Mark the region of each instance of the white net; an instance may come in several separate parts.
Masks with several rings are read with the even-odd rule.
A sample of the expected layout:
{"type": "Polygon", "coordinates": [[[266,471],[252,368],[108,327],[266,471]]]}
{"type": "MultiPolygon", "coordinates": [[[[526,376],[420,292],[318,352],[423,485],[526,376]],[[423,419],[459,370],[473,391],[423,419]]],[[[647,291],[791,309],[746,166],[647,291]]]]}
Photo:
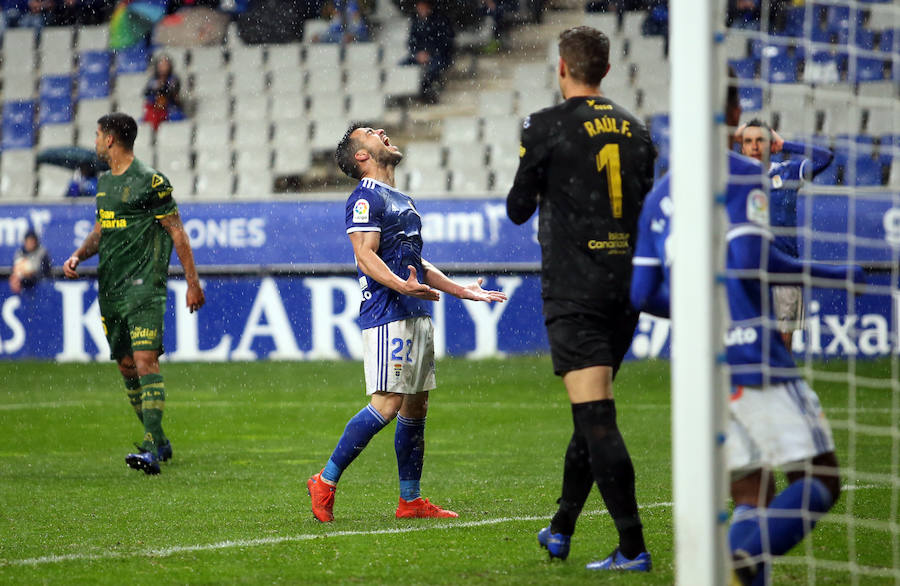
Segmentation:
{"type": "MultiPolygon", "coordinates": [[[[866,285],[820,279],[807,272],[802,277],[802,318],[792,324],[767,323],[788,332],[790,346],[808,384],[816,391],[832,429],[841,475],[841,498],[809,536],[786,555],[772,559],[771,583],[900,584],[900,297],[900,9],[900,3],[823,0],[728,1],[729,26],[724,45],[730,64],[741,80],[742,123],[756,119],[774,129],[772,162],[808,160],[799,173],[808,175],[797,193],[795,226],[772,205],[771,216],[775,237],[795,242],[797,259],[821,263],[861,265],[866,272],[866,285]]],[[[760,276],[770,286],[784,279],[770,274],[760,276]]],[[[762,365],[764,379],[778,375],[774,368],[762,365]]],[[[778,172],[772,174],[772,189],[780,188],[778,172]]],[[[776,492],[786,487],[780,477],[776,492]]],[[[776,351],[764,344],[764,353],[776,351]]]]}

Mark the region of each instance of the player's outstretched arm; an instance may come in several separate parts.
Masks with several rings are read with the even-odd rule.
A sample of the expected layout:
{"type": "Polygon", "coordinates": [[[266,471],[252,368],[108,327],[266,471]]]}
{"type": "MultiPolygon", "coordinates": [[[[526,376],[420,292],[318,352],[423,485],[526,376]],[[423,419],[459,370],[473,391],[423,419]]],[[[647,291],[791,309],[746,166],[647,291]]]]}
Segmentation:
{"type": "Polygon", "coordinates": [[[507,295],[501,291],[486,290],[481,287],[484,281],[481,277],[475,282],[464,286],[451,279],[431,263],[422,258],[423,267],[425,271],[424,279],[427,284],[434,288],[462,299],[487,302],[502,302],[507,300],[507,295]]]}
{"type": "Polygon", "coordinates": [[[350,232],[349,236],[356,259],[357,265],[364,274],[381,284],[399,293],[426,300],[435,301],[439,299],[438,291],[425,284],[418,282],[415,268],[410,265],[410,275],[405,281],[393,272],[378,255],[377,251],[380,243],[380,233],[375,231],[350,232]]]}
{"type": "Polygon", "coordinates": [[[186,305],[192,313],[200,309],[205,303],[205,295],[200,284],[189,240],[177,211],[159,219],[160,223],[172,238],[175,249],[184,271],[185,279],[188,285],[186,297],[186,305]]]}
{"type": "Polygon", "coordinates": [[[765,243],[762,236],[757,234],[744,234],[729,241],[728,253],[731,259],[730,265],[737,269],[763,270],[771,274],[796,275],[797,280],[789,282],[779,281],[779,284],[796,285],[804,285],[803,275],[808,274],[813,278],[835,281],[835,287],[841,287],[848,277],[858,284],[865,284],[865,274],[862,268],[856,265],[830,265],[813,262],[800,261],[780,250],[770,243],[765,243]]]}
{"type": "Polygon", "coordinates": [[[71,279],[78,278],[77,268],[80,262],[89,258],[98,252],[101,233],[101,226],[99,222],[95,222],[94,227],[89,235],[85,239],[81,246],[63,263],[63,271],[65,276],[71,279]]]}

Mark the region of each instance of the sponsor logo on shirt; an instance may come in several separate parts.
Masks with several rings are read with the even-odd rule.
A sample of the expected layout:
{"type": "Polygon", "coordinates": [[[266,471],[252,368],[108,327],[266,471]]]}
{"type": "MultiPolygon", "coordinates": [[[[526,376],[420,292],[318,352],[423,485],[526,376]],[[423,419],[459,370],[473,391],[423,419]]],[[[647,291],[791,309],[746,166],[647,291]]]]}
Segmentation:
{"type": "Polygon", "coordinates": [[[769,204],[767,195],[762,189],[754,189],[748,194],[746,208],[747,219],[759,225],[769,226],[769,204]]]}
{"type": "Polygon", "coordinates": [[[774,175],[771,180],[772,180],[772,187],[778,189],[782,187],[783,185],[783,181],[780,175],[774,175]]]}
{"type": "Polygon", "coordinates": [[[369,202],[364,199],[358,199],[353,206],[353,223],[369,223],[369,202]]]}

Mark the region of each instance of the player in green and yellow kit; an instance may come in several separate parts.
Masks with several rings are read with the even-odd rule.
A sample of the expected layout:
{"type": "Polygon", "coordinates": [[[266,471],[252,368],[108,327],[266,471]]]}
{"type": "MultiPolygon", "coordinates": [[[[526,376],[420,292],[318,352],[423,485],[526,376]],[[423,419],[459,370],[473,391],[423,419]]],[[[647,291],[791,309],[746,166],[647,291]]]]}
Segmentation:
{"type": "Polygon", "coordinates": [[[97,190],[95,227],[83,243],[64,264],[64,274],[70,278],[78,278],[76,270],[80,262],[98,253],[99,302],[104,328],[111,350],[111,358],[117,361],[129,399],[144,427],[144,438],[138,453],[126,455],[126,464],[151,475],[160,473],[159,461],[170,459],[173,449],[161,426],[165,399],[164,383],[159,368],[159,357],[163,352],[162,336],[166,303],[168,267],[173,245],[181,262],[188,286],[186,302],[191,313],[203,306],[205,299],[196,271],[191,248],[172,195],[173,188],[165,176],[134,157],[133,146],[137,133],[137,123],[126,114],[114,113],[99,118],[96,139],[96,150],[99,157],[109,163],[110,171],[100,176],[97,190]]]}

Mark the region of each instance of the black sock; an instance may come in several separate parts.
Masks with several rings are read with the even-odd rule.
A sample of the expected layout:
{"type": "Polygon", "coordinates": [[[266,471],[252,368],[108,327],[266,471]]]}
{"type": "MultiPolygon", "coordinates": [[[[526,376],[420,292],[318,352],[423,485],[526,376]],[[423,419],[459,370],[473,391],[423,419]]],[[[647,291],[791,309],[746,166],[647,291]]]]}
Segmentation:
{"type": "Polygon", "coordinates": [[[587,444],[582,433],[575,431],[568,446],[565,457],[562,495],[558,500],[559,508],[551,522],[551,532],[573,535],[577,519],[590,492],[593,485],[593,475],[591,469],[587,444]]]}
{"type": "Polygon", "coordinates": [[[635,477],[633,465],[622,437],[616,423],[616,412],[614,400],[610,399],[572,405],[577,430],[583,434],[589,450],[593,475],[609,512],[614,521],[619,534],[619,547],[622,554],[631,560],[645,550],[642,528],[635,495],[635,477]]]}

